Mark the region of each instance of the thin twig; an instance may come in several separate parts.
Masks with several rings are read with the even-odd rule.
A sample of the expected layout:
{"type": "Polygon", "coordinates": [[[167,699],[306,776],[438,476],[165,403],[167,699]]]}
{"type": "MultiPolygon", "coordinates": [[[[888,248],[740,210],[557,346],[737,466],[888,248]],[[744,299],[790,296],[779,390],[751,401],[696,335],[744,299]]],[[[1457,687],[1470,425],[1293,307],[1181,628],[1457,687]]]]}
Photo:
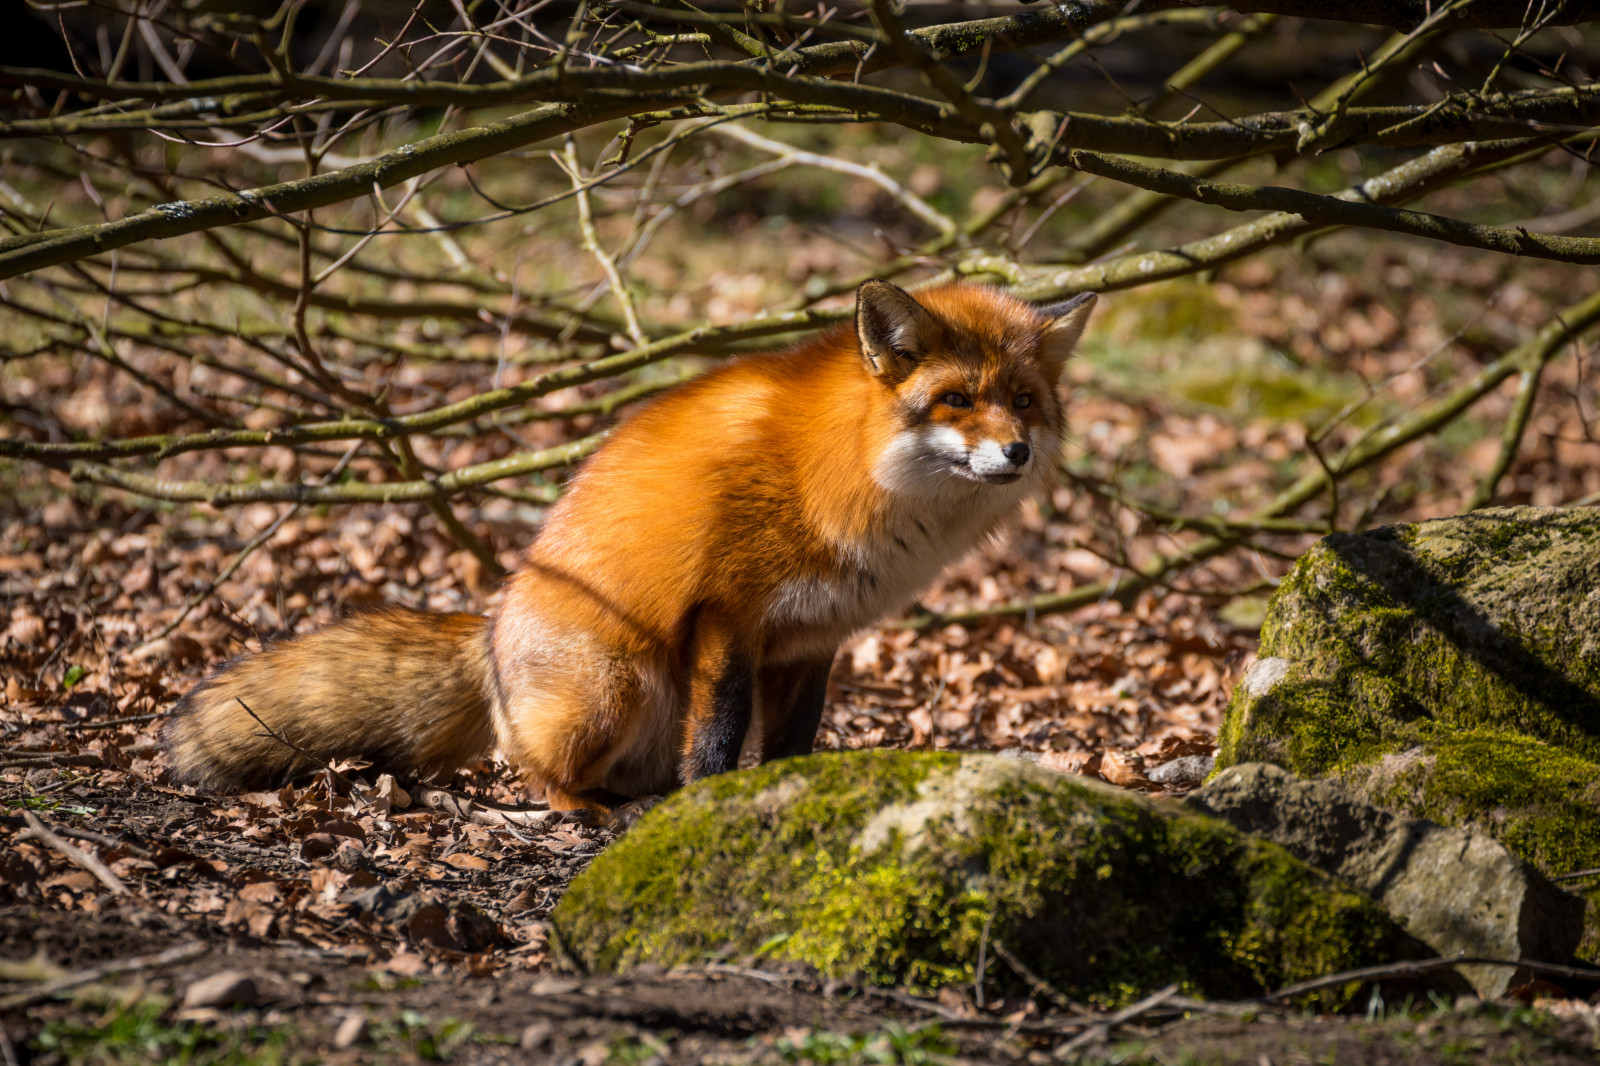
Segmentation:
{"type": "Polygon", "coordinates": [[[487,804],[436,787],[418,784],[406,785],[406,790],[413,798],[429,808],[473,823],[494,826],[519,826],[529,828],[547,828],[565,820],[565,812],[549,810],[548,804],[535,803],[523,808],[510,808],[487,804]]]}
{"type": "Polygon", "coordinates": [[[46,753],[10,753],[5,755],[0,755],[0,770],[23,768],[68,767],[103,767],[103,762],[99,756],[91,754],[46,753]]]}
{"type": "Polygon", "coordinates": [[[64,730],[93,730],[117,728],[128,725],[137,724],[164,719],[170,716],[171,712],[161,712],[93,722],[67,722],[51,723],[64,730]]]}
{"type": "Polygon", "coordinates": [[[583,178],[575,141],[569,136],[566,141],[564,156],[553,156],[568,173],[575,192],[578,218],[585,247],[601,266],[610,289],[622,312],[628,336],[636,349],[648,345],[648,340],[640,324],[633,299],[613,257],[604,249],[595,226],[589,196],[583,178]]]}
{"type": "Polygon", "coordinates": [[[1600,985],[1600,969],[1590,969],[1523,959],[1508,959],[1480,956],[1455,957],[1404,961],[1361,968],[1295,983],[1244,1003],[1265,1003],[1292,998],[1323,989],[1360,981],[1370,981],[1393,977],[1414,976],[1463,965],[1495,965],[1522,969],[1542,975],[1589,981],[1600,985]]]}
{"type": "MultiPolygon", "coordinates": [[[[986,917],[980,938],[974,976],[974,999],[977,1006],[980,1010],[985,1008],[985,998],[984,985],[987,963],[987,951],[990,933],[994,915],[991,911],[986,917]]],[[[996,944],[997,950],[1000,945],[996,944]]]]}
{"type": "Polygon", "coordinates": [[[110,977],[191,961],[207,953],[211,949],[205,943],[191,942],[171,948],[157,954],[114,960],[78,971],[44,983],[32,989],[0,998],[0,1011],[16,1010],[47,1001],[59,993],[110,977]]]}
{"type": "Polygon", "coordinates": [[[1160,1006],[1177,993],[1179,985],[1171,984],[1105,1019],[1092,1023],[1081,1032],[1056,1048],[1052,1056],[1058,1059],[1067,1058],[1084,1045],[1105,1037],[1116,1027],[1134,1019],[1160,1006]]]}
{"type": "MultiPolygon", "coordinates": [[[[139,844],[96,831],[66,827],[58,827],[54,830],[62,837],[82,840],[97,844],[104,848],[126,851],[142,859],[154,859],[157,853],[139,844]]],[[[0,815],[0,825],[26,827],[27,823],[24,817],[17,815],[0,815]]]]}
{"type": "MultiPolygon", "coordinates": [[[[278,532],[288,519],[298,512],[300,507],[298,503],[289,507],[271,523],[248,542],[243,547],[224,568],[199,591],[188,598],[179,613],[158,631],[131,646],[124,654],[129,654],[172,633],[188,618],[192,611],[213,594],[222,583],[226,581],[253,552],[278,532]]],[[[336,481],[340,473],[357,450],[353,446],[324,482],[336,481]]]]}
{"type": "Polygon", "coordinates": [[[6,1066],[19,1066],[19,1060],[13,1043],[3,1021],[0,1019],[0,1061],[6,1066]]]}
{"type": "MultiPolygon", "coordinates": [[[[262,718],[241,698],[236,696],[235,699],[251,718],[255,720],[264,730],[264,735],[282,744],[308,760],[312,765],[317,766],[354,792],[354,783],[334,767],[331,761],[324,760],[303,748],[266,724],[262,718]]],[[[295,764],[291,763],[291,771],[295,764]]]]}
{"type": "Polygon", "coordinates": [[[1493,502],[1500,483],[1518,454],[1534,404],[1544,364],[1540,363],[1522,371],[1512,409],[1507,418],[1495,461],[1479,483],[1465,507],[1469,511],[1488,506],[1493,502]]]}
{"type": "Polygon", "coordinates": [[[1520,228],[1476,224],[1457,218],[1284,188],[1209,181],[1178,172],[1096,152],[1068,151],[1062,161],[1073,168],[1154,191],[1232,210],[1272,210],[1293,214],[1318,225],[1358,226],[1424,237],[1445,243],[1509,254],[1577,264],[1600,264],[1600,239],[1536,233],[1520,228]]]}
{"type": "Polygon", "coordinates": [[[89,872],[97,879],[114,895],[128,894],[128,888],[115,873],[95,856],[69,843],[56,833],[31,811],[24,810],[21,815],[29,827],[15,839],[24,840],[36,840],[52,848],[71,862],[89,872]]]}
{"type": "Polygon", "coordinates": [[[1029,985],[1035,995],[1045,999],[1063,1009],[1081,1014],[1081,1007],[1042,978],[1024,963],[1001,942],[995,941],[992,946],[996,954],[1020,977],[1029,985]]]}

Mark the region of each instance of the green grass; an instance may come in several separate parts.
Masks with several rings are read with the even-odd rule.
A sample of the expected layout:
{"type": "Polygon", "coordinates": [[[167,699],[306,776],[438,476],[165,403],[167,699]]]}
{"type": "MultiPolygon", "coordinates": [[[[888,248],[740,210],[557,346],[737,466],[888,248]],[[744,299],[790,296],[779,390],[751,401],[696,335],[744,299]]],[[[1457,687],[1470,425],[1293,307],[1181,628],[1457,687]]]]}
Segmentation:
{"type": "Polygon", "coordinates": [[[820,1066],[867,1064],[934,1064],[944,1062],[957,1051],[937,1025],[909,1028],[892,1023],[880,1032],[863,1034],[849,1034],[823,1030],[814,1030],[797,1039],[786,1037],[779,1039],[774,1046],[783,1062],[816,1064],[820,1066]]]}
{"type": "Polygon", "coordinates": [[[35,811],[56,811],[87,816],[97,813],[98,808],[64,804],[61,800],[39,796],[31,796],[8,800],[6,805],[13,809],[25,809],[35,811]]]}
{"type": "MultiPolygon", "coordinates": [[[[484,1043],[470,1023],[451,1018],[435,1021],[412,1009],[402,1009],[394,1019],[374,1024],[369,1030],[370,1040],[375,1047],[397,1051],[403,1048],[418,1059],[427,1062],[449,1062],[464,1043],[484,1043]]],[[[488,1042],[498,1042],[493,1037],[488,1042]]]]}
{"type": "Polygon", "coordinates": [[[267,1066],[311,1060],[286,1055],[287,1030],[253,1025],[235,1029],[187,1023],[170,1023],[164,1020],[165,1004],[153,999],[114,1009],[96,1025],[72,1021],[52,1021],[36,1036],[36,1050],[56,1054],[74,1065],[145,1066],[267,1066]]]}

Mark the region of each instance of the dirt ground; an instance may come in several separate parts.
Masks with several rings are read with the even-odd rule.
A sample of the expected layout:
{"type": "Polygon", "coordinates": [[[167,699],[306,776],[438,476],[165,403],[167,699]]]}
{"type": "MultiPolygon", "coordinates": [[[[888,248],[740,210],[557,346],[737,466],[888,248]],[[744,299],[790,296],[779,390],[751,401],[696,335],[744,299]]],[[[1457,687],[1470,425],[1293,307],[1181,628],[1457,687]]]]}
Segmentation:
{"type": "MultiPolygon", "coordinates": [[[[758,970],[733,958],[683,972],[576,978],[561,971],[543,921],[567,884],[611,838],[611,832],[563,822],[514,829],[477,824],[376,791],[364,798],[331,773],[280,791],[202,797],[170,786],[158,740],[163,715],[209,666],[377,600],[448,610],[493,608],[494,584],[421,508],[145,507],[28,466],[0,466],[0,1022],[0,1063],[574,1062],[1049,1062],[1059,1058],[1110,1063],[1574,1063],[1600,1060],[1591,988],[1538,987],[1510,1004],[1448,1004],[1402,993],[1358,998],[1370,1017],[1321,1017],[1257,1008],[1220,1013],[1171,1000],[1112,1027],[1057,1012],[1048,1002],[946,992],[937,1000],[758,970]],[[120,892],[35,834],[29,816],[106,865],[120,892]],[[191,992],[202,979],[229,970],[250,977],[227,994],[191,992]]],[[[819,748],[1023,749],[1051,766],[1151,792],[1153,766],[1210,750],[1229,693],[1252,656],[1266,594],[1317,529],[1261,534],[1261,549],[1219,559],[1160,590],[1055,615],[921,631],[884,625],[852,640],[835,664],[819,748]]],[[[1258,504],[1304,452],[1306,413],[1271,421],[1246,405],[1238,425],[1173,393],[1168,384],[1205,352],[1174,331],[1171,354],[1135,359],[1163,318],[1198,308],[1309,362],[1330,350],[1352,378],[1317,402],[1336,408],[1358,394],[1352,380],[1389,382],[1398,402],[1419,403],[1544,319],[1535,284],[1506,286],[1434,256],[1378,263],[1359,275],[1481,290],[1493,336],[1478,338],[1466,310],[1433,310],[1427,293],[1334,291],[1310,268],[1300,280],[1240,267],[1214,290],[1178,287],[1148,301],[1126,293],[1101,330],[1116,343],[1082,365],[1073,410],[1087,477],[1152,487],[1175,513],[1258,504]]],[[[1027,512],[1008,538],[954,567],[922,599],[933,610],[976,608],[1105,581],[1186,541],[1180,530],[1065,487],[1027,512]]],[[[1363,525],[1458,511],[1495,450],[1507,394],[1466,440],[1417,448],[1342,499],[1363,525]]],[[[1566,503],[1596,493],[1600,477],[1574,395],[1593,386],[1572,361],[1550,370],[1528,448],[1508,476],[1505,502],[1566,503]]],[[[49,407],[74,433],[111,437],[183,428],[106,368],[57,360],[11,379],[13,396],[49,407]]],[[[512,566],[537,520],[505,499],[468,500],[462,514],[512,566]]],[[[503,765],[486,759],[451,786],[482,801],[526,802],[503,765]]],[[[471,375],[458,366],[406,367],[396,387],[443,396],[471,375]]],[[[243,475],[232,456],[199,452],[168,464],[172,476],[223,481],[243,475]]],[[[594,428],[581,419],[538,423],[554,445],[594,428]]],[[[306,457],[284,451],[279,476],[300,476],[306,457]]],[[[1212,370],[1238,346],[1218,340],[1212,370]]]]}
{"type": "MultiPolygon", "coordinates": [[[[1038,1018],[1037,1007],[1012,1001],[982,1013],[955,995],[931,1001],[792,974],[767,974],[724,965],[601,979],[526,972],[474,978],[464,966],[436,976],[406,977],[305,947],[239,943],[217,930],[185,928],[153,910],[120,912],[70,926],[38,922],[39,911],[13,906],[0,915],[6,943],[32,945],[73,963],[148,955],[173,945],[175,934],[205,945],[205,954],[189,962],[141,971],[113,984],[81,987],[76,997],[6,1018],[20,1061],[51,1063],[155,1061],[347,1063],[370,1061],[490,1063],[1049,1062],[1083,1027],[1063,1015],[1038,1018]],[[255,993],[251,1006],[181,1007],[185,990],[224,970],[250,975],[255,993]]],[[[1558,1066],[1596,1061],[1596,1021],[1592,1010],[1560,1015],[1513,1006],[1473,1004],[1393,1013],[1376,1021],[1266,1011],[1246,1016],[1168,1015],[1118,1028],[1067,1057],[1091,1063],[1364,1063],[1383,1064],[1508,1063],[1558,1066]]]]}
{"type": "Polygon", "coordinates": [[[932,998],[820,979],[799,969],[761,970],[741,958],[668,972],[646,970],[623,977],[574,975],[561,967],[541,921],[565,885],[611,837],[610,831],[567,825],[482,832],[478,846],[419,871],[413,853],[395,845],[427,825],[445,839],[470,839],[474,829],[436,812],[339,815],[336,791],[306,788],[267,807],[263,795],[217,800],[144,784],[108,789],[74,780],[76,770],[31,772],[26,790],[3,786],[8,810],[40,810],[57,833],[87,833],[128,891],[114,896],[88,872],[47,859],[48,878],[25,884],[38,842],[20,840],[24,815],[4,815],[6,901],[0,912],[0,1015],[18,1063],[550,1062],[555,1063],[977,1062],[1214,1063],[1574,1063],[1600,1061],[1600,1017],[1589,1003],[1550,985],[1526,991],[1536,1005],[1437,1002],[1390,988],[1387,999],[1369,999],[1369,1017],[1318,1017],[1270,1008],[1161,1004],[1119,1026],[1100,1025],[1115,1016],[1061,1012],[1034,999],[989,999],[979,1010],[969,989],[932,998]],[[114,971],[51,995],[40,981],[114,971]]]}
{"type": "MultiPolygon", "coordinates": [[[[358,571],[317,579],[316,566],[368,552],[372,574],[450,573],[446,543],[433,530],[404,528],[405,514],[356,513],[329,523],[286,524],[270,550],[273,581],[221,586],[177,631],[151,642],[245,530],[196,528],[139,509],[43,494],[0,526],[0,588],[11,611],[0,652],[0,909],[0,1047],[20,1063],[659,1062],[1050,1062],[1059,1058],[1100,1063],[1574,1063],[1600,1060],[1591,988],[1530,988],[1526,1003],[1454,1005],[1400,992],[1370,1000],[1370,1020],[1254,1008],[1221,1014],[1170,1001],[1116,1025],[1057,1011],[1048,1001],[945,992],[938,1000],[761,970],[742,958],[670,973],[575,977],[562,970],[543,921],[567,884],[615,834],[568,821],[525,827],[488,826],[405,802],[351,765],[275,791],[208,797],[170,786],[158,738],[164,712],[202,670],[265,635],[250,620],[283,615],[294,596],[309,594],[308,627],[375,584],[358,571]],[[31,833],[30,814],[67,844],[103,860],[120,893],[31,833]],[[227,971],[251,979],[203,996],[203,979],[227,971]]],[[[1024,747],[1050,765],[1153,791],[1143,771],[1176,756],[1208,752],[1224,698],[1254,643],[1248,630],[1221,624],[1203,602],[1154,594],[1020,627],[999,623],[918,636],[887,628],[866,633],[839,659],[819,746],[1024,747]]],[[[452,783],[457,792],[486,802],[526,803],[502,764],[486,760],[452,783]]],[[[976,581],[988,559],[954,570],[943,589],[976,581]]],[[[1044,537],[1023,529],[1020,552],[1044,537]]]]}

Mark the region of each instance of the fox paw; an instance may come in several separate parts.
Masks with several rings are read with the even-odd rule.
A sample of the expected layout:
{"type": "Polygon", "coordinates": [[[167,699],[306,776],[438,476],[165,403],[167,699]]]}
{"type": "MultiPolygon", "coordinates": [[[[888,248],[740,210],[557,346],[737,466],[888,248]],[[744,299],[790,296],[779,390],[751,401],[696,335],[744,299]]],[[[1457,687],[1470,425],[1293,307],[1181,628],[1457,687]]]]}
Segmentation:
{"type": "Polygon", "coordinates": [[[610,825],[621,833],[631,828],[647,811],[663,800],[664,796],[652,795],[637,798],[621,805],[612,811],[610,825]]]}

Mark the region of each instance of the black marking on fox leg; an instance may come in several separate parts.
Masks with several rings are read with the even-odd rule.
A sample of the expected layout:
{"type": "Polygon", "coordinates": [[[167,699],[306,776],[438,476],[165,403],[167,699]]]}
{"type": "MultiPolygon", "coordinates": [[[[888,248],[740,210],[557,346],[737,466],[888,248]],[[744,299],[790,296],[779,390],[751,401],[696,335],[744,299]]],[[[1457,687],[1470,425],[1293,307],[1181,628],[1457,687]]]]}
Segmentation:
{"type": "Polygon", "coordinates": [[[820,661],[805,670],[794,689],[788,715],[773,736],[762,738],[762,761],[811,753],[825,705],[826,690],[832,662],[831,657],[820,661]]]}
{"type": "Polygon", "coordinates": [[[913,521],[917,528],[924,536],[928,536],[928,530],[920,520],[921,519],[913,518],[913,521]]]}
{"type": "Polygon", "coordinates": [[[736,768],[752,713],[753,697],[753,665],[742,656],[734,655],[728,659],[724,672],[713,687],[711,716],[696,728],[685,762],[683,775],[686,781],[693,781],[706,776],[732,771],[736,768]]]}
{"type": "Polygon", "coordinates": [[[904,551],[908,551],[909,547],[905,540],[897,534],[893,534],[893,539],[900,549],[904,551]]]}

